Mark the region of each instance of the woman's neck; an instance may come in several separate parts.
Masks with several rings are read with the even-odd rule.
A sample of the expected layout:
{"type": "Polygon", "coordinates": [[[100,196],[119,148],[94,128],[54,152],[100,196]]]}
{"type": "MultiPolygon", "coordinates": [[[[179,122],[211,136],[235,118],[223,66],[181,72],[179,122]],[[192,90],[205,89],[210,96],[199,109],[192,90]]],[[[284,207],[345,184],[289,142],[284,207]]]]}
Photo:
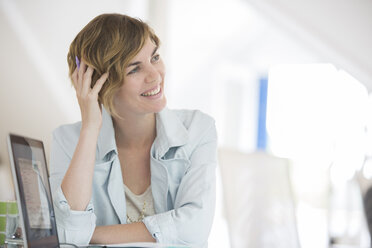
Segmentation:
{"type": "Polygon", "coordinates": [[[130,149],[145,148],[151,146],[156,136],[156,118],[154,113],[150,113],[152,114],[129,116],[131,117],[125,115],[123,119],[113,118],[113,124],[114,126],[116,143],[118,148],[130,149]]]}

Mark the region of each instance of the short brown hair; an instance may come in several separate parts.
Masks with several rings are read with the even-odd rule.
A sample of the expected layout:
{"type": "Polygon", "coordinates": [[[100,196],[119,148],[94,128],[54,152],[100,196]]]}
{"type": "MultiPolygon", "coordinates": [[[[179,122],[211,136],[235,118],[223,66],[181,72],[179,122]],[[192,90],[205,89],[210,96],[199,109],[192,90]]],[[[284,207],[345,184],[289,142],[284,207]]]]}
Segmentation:
{"type": "Polygon", "coordinates": [[[113,99],[115,94],[124,82],[125,69],[131,61],[143,47],[148,37],[154,42],[156,46],[160,46],[160,41],[151,28],[144,22],[139,19],[133,18],[126,15],[116,14],[103,14],[96,17],[91,21],[80,31],[71,44],[67,57],[69,68],[69,74],[70,78],[76,67],[75,56],[76,56],[94,69],[91,88],[103,73],[109,72],[108,80],[103,86],[98,97],[99,102],[103,104],[108,112],[112,115],[118,116],[117,112],[114,107],[113,99]]]}

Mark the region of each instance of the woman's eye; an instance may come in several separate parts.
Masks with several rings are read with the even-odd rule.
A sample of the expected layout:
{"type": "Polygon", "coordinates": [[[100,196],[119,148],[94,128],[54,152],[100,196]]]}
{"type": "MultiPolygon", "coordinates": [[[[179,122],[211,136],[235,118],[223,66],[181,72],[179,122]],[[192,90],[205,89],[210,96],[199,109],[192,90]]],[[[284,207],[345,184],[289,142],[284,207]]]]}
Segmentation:
{"type": "Polygon", "coordinates": [[[138,71],[139,69],[138,65],[137,67],[136,67],[128,73],[129,74],[127,75],[132,74],[138,71]]]}
{"type": "Polygon", "coordinates": [[[152,62],[155,62],[159,60],[160,59],[160,55],[158,54],[152,57],[152,62]]]}

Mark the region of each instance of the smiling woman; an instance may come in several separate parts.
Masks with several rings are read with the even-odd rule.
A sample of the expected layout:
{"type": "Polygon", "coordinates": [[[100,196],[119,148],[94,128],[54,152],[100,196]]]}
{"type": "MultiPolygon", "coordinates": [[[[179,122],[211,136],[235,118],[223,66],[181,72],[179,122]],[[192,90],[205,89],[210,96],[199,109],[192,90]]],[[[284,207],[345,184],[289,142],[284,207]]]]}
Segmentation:
{"type": "Polygon", "coordinates": [[[158,47],[149,39],[148,39],[141,50],[133,59],[133,60],[125,70],[124,78],[125,82],[117,93],[114,98],[114,105],[117,110],[119,115],[123,116],[127,116],[137,112],[147,113],[148,112],[160,112],[166,104],[166,99],[163,93],[165,69],[163,62],[157,53],[158,47]],[[137,82],[144,82],[141,84],[137,82]]]}
{"type": "Polygon", "coordinates": [[[213,219],[215,204],[215,171],[217,163],[217,138],[214,120],[206,114],[196,110],[171,110],[166,107],[166,98],[164,94],[165,67],[158,52],[160,43],[158,38],[147,24],[129,16],[117,14],[104,14],[93,19],[76,37],[69,48],[68,59],[71,80],[75,89],[81,112],[81,122],[61,126],[54,131],[50,161],[51,173],[50,177],[60,241],[82,245],[93,243],[155,242],[186,245],[192,247],[207,247],[207,242],[213,219]]]}

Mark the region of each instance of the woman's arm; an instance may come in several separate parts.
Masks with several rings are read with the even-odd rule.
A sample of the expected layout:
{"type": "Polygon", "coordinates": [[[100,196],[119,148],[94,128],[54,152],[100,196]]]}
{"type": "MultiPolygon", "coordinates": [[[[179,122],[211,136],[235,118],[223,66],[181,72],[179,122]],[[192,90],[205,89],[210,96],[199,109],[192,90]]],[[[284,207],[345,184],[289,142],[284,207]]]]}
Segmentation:
{"type": "Polygon", "coordinates": [[[69,205],[72,210],[83,211],[85,210],[91,198],[92,190],[92,185],[94,170],[96,146],[98,138],[98,132],[94,130],[88,130],[82,128],[80,134],[78,143],[68,169],[62,181],[61,187],[64,194],[69,205]]]}
{"type": "Polygon", "coordinates": [[[53,140],[51,145],[50,164],[50,183],[52,191],[54,208],[58,233],[59,241],[63,243],[72,243],[80,245],[88,245],[96,226],[96,217],[94,213],[94,205],[90,202],[83,211],[75,211],[71,209],[61,187],[61,184],[71,162],[72,156],[77,144],[81,128],[80,124],[77,123],[72,125],[67,125],[60,127],[53,132],[53,140]]]}
{"type": "Polygon", "coordinates": [[[192,152],[190,159],[190,166],[180,182],[174,204],[174,209],[166,212],[145,217],[143,221],[149,231],[158,243],[179,244],[195,247],[206,247],[214,216],[216,183],[215,172],[217,164],[217,136],[214,121],[206,121],[202,125],[194,124],[205,127],[205,132],[191,138],[200,139],[197,146],[192,152]]]}
{"type": "Polygon", "coordinates": [[[100,244],[113,244],[135,242],[155,242],[155,239],[151,235],[142,221],[137,223],[125,224],[112,225],[106,226],[98,226],[96,227],[91,240],[90,243],[95,244],[93,243],[100,244]]]}
{"type": "Polygon", "coordinates": [[[90,67],[87,68],[86,64],[82,60],[80,68],[75,70],[71,77],[74,85],[81,112],[82,124],[78,143],[68,169],[63,179],[61,186],[63,192],[72,210],[84,211],[90,200],[92,192],[92,185],[94,170],[96,148],[98,137],[102,122],[102,114],[98,100],[98,94],[107,78],[109,74],[105,73],[99,78],[93,88],[91,88],[91,78],[94,70],[90,67]]]}

